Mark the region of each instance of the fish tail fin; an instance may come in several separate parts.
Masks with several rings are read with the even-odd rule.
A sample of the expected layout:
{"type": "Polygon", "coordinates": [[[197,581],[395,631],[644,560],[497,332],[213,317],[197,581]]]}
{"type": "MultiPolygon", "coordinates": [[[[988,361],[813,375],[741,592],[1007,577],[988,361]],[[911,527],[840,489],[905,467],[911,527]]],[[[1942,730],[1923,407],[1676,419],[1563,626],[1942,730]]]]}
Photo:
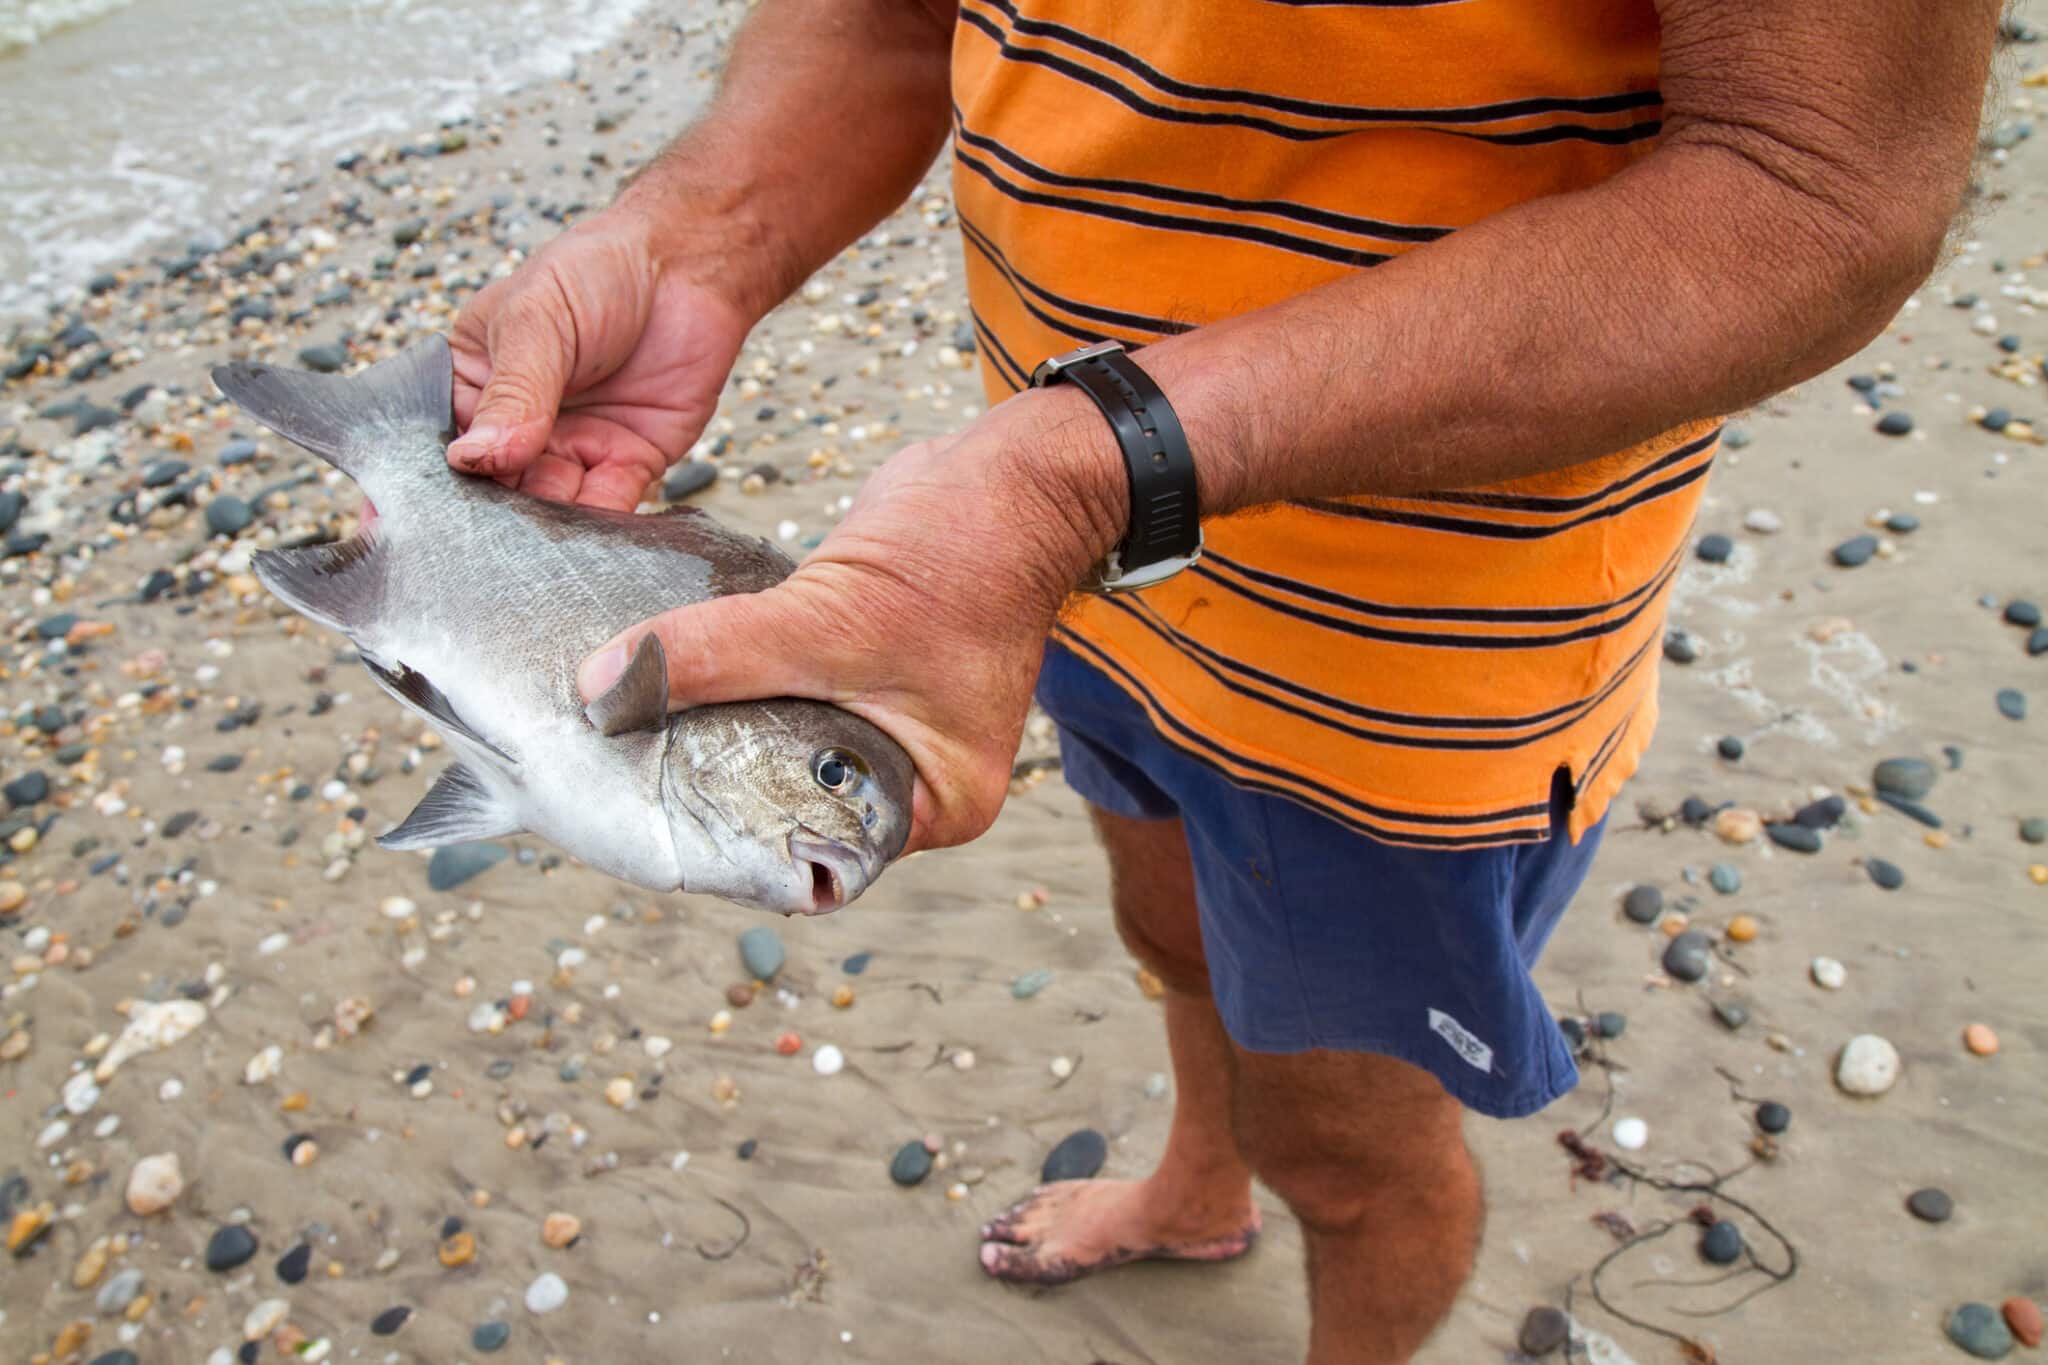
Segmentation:
{"type": "Polygon", "coordinates": [[[381,847],[391,851],[434,848],[467,841],[501,837],[522,832],[518,818],[495,799],[472,770],[459,762],[445,771],[404,821],[376,840],[381,847]]]}
{"type": "Polygon", "coordinates": [[[252,559],[252,569],[259,582],[291,608],[319,624],[352,637],[373,620],[383,601],[385,573],[379,540],[372,529],[340,542],[282,550],[259,550],[252,559]]]}
{"type": "Polygon", "coordinates": [[[446,339],[437,334],[353,376],[286,369],[260,362],[236,361],[216,367],[211,374],[219,390],[263,425],[332,463],[361,484],[381,452],[393,449],[390,432],[429,433],[443,443],[453,438],[452,355],[446,339]]]}

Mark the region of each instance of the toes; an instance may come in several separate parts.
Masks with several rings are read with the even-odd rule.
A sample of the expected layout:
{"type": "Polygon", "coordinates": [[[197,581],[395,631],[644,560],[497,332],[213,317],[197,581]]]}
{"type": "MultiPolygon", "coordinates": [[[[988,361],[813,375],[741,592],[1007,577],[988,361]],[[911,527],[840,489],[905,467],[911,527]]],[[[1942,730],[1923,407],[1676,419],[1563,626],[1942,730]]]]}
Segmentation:
{"type": "Polygon", "coordinates": [[[999,1243],[987,1243],[980,1248],[979,1261],[985,1273],[994,1278],[1008,1282],[1047,1285],[1061,1284],[1076,1278],[1079,1272],[1072,1262],[1062,1259],[1041,1260],[1026,1248],[999,1243]]]}

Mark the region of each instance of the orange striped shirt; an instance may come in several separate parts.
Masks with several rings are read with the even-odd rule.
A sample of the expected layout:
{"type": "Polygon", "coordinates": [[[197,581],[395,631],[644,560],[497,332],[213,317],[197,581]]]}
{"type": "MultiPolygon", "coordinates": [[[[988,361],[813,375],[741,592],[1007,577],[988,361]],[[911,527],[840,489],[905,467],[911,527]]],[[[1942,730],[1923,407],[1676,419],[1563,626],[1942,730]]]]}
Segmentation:
{"type": "MultiPolygon", "coordinates": [[[[1133,345],[1279,301],[1422,244],[1515,203],[1596,183],[1649,152],[1659,131],[1658,24],[1648,0],[961,0],[954,55],[955,179],[973,313],[990,400],[1018,391],[1041,358],[1108,336],[1133,345]]],[[[1553,774],[1570,771],[1574,839],[1596,822],[1650,740],[1665,602],[1716,448],[1718,427],[1702,422],[1589,464],[1482,488],[1288,503],[1205,523],[1208,551],[1199,566],[1139,595],[1077,601],[1056,634],[1132,693],[1167,739],[1241,785],[1290,797],[1383,841],[1452,848],[1545,838],[1553,774]]]]}

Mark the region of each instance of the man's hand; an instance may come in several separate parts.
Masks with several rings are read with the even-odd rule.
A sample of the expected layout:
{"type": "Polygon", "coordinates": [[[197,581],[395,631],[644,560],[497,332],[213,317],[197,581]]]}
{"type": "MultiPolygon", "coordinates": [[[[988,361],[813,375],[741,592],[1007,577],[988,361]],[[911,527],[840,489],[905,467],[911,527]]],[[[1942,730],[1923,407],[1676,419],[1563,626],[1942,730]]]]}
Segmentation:
{"type": "Polygon", "coordinates": [[[634,509],[647,488],[698,436],[716,408],[717,397],[753,319],[735,302],[705,282],[715,273],[708,262],[657,256],[639,219],[615,209],[585,221],[548,244],[515,274],[482,290],[463,310],[454,328],[455,414],[466,432],[448,449],[449,464],[546,498],[622,510],[634,509]]]}
{"type": "Polygon", "coordinates": [[[905,748],[919,773],[910,850],[963,843],[987,829],[1002,805],[1049,627],[1066,596],[1123,532],[1128,482],[1111,432],[1084,395],[1067,388],[1032,392],[998,406],[965,430],[897,452],[867,483],[844,520],[784,583],[768,591],[677,609],[626,631],[585,661],[578,679],[583,696],[592,699],[616,678],[641,634],[652,629],[666,646],[673,707],[772,696],[807,697],[839,704],[873,722],[905,748]]]}

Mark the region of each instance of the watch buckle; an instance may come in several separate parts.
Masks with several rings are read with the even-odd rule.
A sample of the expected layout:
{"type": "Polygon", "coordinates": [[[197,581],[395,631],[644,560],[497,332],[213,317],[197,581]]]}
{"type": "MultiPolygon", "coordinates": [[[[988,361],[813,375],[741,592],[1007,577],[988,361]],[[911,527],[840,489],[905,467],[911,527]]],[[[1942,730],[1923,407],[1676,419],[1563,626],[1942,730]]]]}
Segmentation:
{"type": "Polygon", "coordinates": [[[1113,549],[1106,556],[1095,581],[1083,590],[1107,595],[1143,590],[1156,585],[1192,566],[1200,560],[1204,546],[1203,535],[1198,527],[1196,545],[1189,554],[1151,563],[1126,573],[1122,570],[1118,551],[1113,549]]]}

